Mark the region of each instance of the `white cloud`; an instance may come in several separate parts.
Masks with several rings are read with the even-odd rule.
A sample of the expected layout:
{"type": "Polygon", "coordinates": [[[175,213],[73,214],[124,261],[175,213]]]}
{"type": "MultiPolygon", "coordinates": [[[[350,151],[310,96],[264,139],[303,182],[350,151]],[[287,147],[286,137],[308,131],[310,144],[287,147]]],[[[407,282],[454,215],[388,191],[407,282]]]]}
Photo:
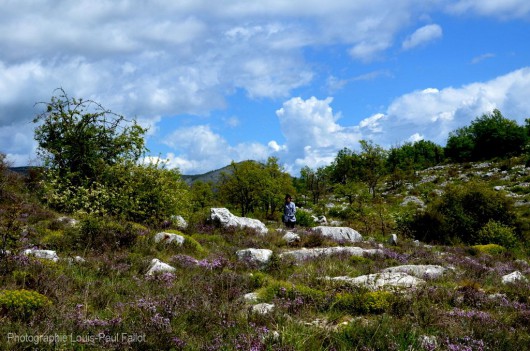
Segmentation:
{"type": "Polygon", "coordinates": [[[530,67],[526,67],[488,81],[470,84],[457,88],[450,87],[438,90],[430,88],[403,95],[392,102],[385,113],[385,123],[381,134],[376,136],[375,141],[387,146],[408,139],[410,130],[416,130],[418,135],[438,143],[444,145],[449,132],[470,123],[474,119],[498,107],[505,117],[516,120],[522,125],[530,109],[530,102],[527,97],[530,93],[530,67]]]}
{"type": "Polygon", "coordinates": [[[412,34],[403,42],[402,47],[404,50],[408,50],[418,46],[423,45],[427,43],[442,37],[443,33],[442,29],[439,25],[435,24],[431,24],[422,27],[418,29],[412,34]]]}
{"type": "Polygon", "coordinates": [[[282,132],[286,140],[286,144],[288,152],[284,157],[289,162],[293,162],[298,165],[305,162],[308,166],[313,167],[318,165],[333,158],[338,150],[344,147],[352,147],[359,139],[359,135],[353,127],[343,127],[337,123],[340,118],[340,114],[334,114],[330,105],[333,99],[329,97],[323,100],[312,97],[306,100],[296,97],[289,100],[283,103],[283,107],[276,111],[282,132]]]}
{"type": "Polygon", "coordinates": [[[460,0],[453,3],[448,4],[447,7],[450,12],[459,14],[470,13],[476,13],[480,15],[484,15],[502,18],[502,19],[517,18],[527,18],[530,13],[530,3],[526,0],[506,0],[502,1],[494,0],[460,0]]]}
{"type": "Polygon", "coordinates": [[[488,59],[496,57],[495,56],[495,54],[489,53],[485,53],[487,54],[480,55],[476,57],[473,58],[471,62],[472,64],[476,64],[480,62],[488,59]]]}

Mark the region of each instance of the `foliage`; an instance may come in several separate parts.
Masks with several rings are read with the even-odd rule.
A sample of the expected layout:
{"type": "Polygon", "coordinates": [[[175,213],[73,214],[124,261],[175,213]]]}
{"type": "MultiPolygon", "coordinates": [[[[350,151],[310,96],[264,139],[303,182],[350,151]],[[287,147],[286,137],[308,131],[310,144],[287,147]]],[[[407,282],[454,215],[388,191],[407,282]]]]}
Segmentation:
{"type": "Polygon", "coordinates": [[[136,163],[145,150],[143,135],[147,131],[134,121],[129,121],[93,101],[68,97],[61,88],[59,96],[53,96],[50,103],[44,103],[46,110],[37,116],[33,121],[39,124],[35,130],[35,138],[39,144],[39,151],[48,168],[42,191],[43,197],[49,206],[62,212],[83,214],[110,215],[124,219],[158,226],[174,214],[187,214],[190,200],[187,187],[181,179],[178,171],[165,169],[163,164],[157,161],[142,165],[136,163]]]}
{"type": "Polygon", "coordinates": [[[291,177],[279,166],[276,158],[270,157],[265,165],[254,161],[246,161],[238,163],[232,162],[231,167],[232,173],[222,172],[219,187],[221,198],[231,205],[239,207],[242,216],[255,212],[261,206],[266,217],[269,213],[271,217],[279,208],[283,202],[284,194],[292,193],[294,189],[292,183],[291,177]]]}
{"type": "Polygon", "coordinates": [[[479,232],[477,237],[476,242],[480,244],[496,244],[502,246],[506,248],[512,248],[516,246],[518,242],[517,237],[515,233],[515,228],[495,221],[496,220],[490,220],[481,228],[479,232]]]}
{"type": "Polygon", "coordinates": [[[458,129],[450,134],[445,149],[446,156],[457,162],[466,161],[484,160],[491,159],[495,157],[504,157],[518,155],[522,153],[528,141],[528,136],[527,131],[524,126],[519,126],[515,121],[505,118],[497,108],[490,114],[484,114],[471,122],[471,125],[458,129]]]}
{"type": "Polygon", "coordinates": [[[191,186],[190,191],[191,203],[194,211],[203,210],[214,203],[214,197],[213,184],[209,182],[204,182],[199,180],[194,182],[191,186]]]}
{"type": "Polygon", "coordinates": [[[301,169],[300,173],[301,175],[298,184],[298,188],[300,193],[311,198],[313,204],[318,204],[321,198],[327,194],[330,189],[329,172],[330,168],[321,167],[316,170],[314,170],[307,166],[306,166],[301,169]]]}
{"type": "Polygon", "coordinates": [[[297,225],[308,228],[316,226],[316,223],[310,213],[302,209],[297,209],[296,215],[297,225]]]}
{"type": "Polygon", "coordinates": [[[392,293],[385,291],[375,291],[371,292],[350,293],[346,292],[337,294],[335,297],[332,305],[334,310],[352,313],[379,313],[383,312],[389,308],[393,297],[392,293]]]}
{"type": "Polygon", "coordinates": [[[0,291],[0,313],[16,319],[27,319],[40,310],[53,304],[49,298],[35,291],[21,289],[19,290],[4,290],[0,291]]]}
{"type": "Polygon", "coordinates": [[[497,255],[502,254],[506,252],[506,248],[497,244],[485,244],[483,245],[476,245],[472,246],[472,249],[476,250],[479,252],[488,254],[493,255],[497,255]]]}
{"type": "MultiPolygon", "coordinates": [[[[512,209],[510,201],[501,194],[480,184],[476,183],[463,186],[455,186],[448,188],[440,198],[430,204],[425,212],[419,212],[407,223],[402,228],[404,232],[410,231],[416,238],[423,241],[443,243],[447,244],[460,242],[471,244],[489,243],[481,239],[480,230],[489,222],[493,220],[502,225],[511,227],[515,226],[516,217],[512,209]]],[[[484,238],[497,235],[490,233],[495,229],[505,228],[492,225],[492,230],[483,232],[484,238]]],[[[505,235],[507,231],[502,231],[501,235],[505,235]]]]}
{"type": "Polygon", "coordinates": [[[50,102],[41,104],[45,105],[45,111],[35,117],[33,122],[39,124],[35,130],[35,138],[39,145],[39,151],[49,168],[57,172],[59,178],[67,180],[74,186],[79,186],[98,179],[107,165],[113,165],[125,161],[136,162],[145,150],[143,134],[147,131],[133,121],[127,121],[123,116],[116,114],[93,101],[74,98],[70,98],[63,89],[58,89],[60,95],[52,97],[50,102]]]}

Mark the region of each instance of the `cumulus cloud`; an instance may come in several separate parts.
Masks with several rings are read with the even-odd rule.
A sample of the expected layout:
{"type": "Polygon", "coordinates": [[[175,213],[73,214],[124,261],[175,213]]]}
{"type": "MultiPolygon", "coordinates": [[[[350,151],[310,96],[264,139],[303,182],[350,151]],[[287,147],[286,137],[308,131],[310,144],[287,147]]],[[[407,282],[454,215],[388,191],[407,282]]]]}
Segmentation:
{"type": "Polygon", "coordinates": [[[404,50],[408,50],[418,46],[423,45],[434,40],[441,38],[443,34],[442,28],[436,24],[431,24],[422,27],[418,29],[412,34],[403,42],[402,47],[404,50]]]}

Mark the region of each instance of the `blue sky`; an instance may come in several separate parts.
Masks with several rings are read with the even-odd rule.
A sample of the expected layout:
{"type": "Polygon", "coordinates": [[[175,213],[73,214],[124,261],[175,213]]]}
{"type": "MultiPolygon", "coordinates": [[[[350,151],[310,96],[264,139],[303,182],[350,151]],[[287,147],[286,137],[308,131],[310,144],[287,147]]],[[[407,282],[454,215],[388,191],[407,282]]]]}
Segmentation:
{"type": "Polygon", "coordinates": [[[136,118],[143,126],[148,126],[147,145],[153,158],[160,157],[185,174],[203,173],[245,159],[265,160],[273,155],[295,176],[303,166],[316,168],[330,163],[341,148],[358,149],[360,139],[370,140],[386,148],[422,139],[445,145],[448,133],[497,108],[507,117],[523,124],[530,115],[530,5],[527,0],[326,0],[271,0],[267,1],[223,0],[141,1],[137,0],[9,1],[0,1],[0,149],[14,165],[36,164],[33,117],[40,111],[34,102],[49,101],[56,88],[61,87],[71,96],[94,100],[117,113],[136,118]]]}

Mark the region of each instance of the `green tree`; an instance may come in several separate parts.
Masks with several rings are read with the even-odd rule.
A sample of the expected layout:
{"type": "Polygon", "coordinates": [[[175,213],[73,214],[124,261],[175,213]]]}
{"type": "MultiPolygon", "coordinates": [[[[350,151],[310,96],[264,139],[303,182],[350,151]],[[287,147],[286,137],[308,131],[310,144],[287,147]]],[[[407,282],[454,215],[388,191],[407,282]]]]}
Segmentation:
{"type": "Polygon", "coordinates": [[[273,218],[275,213],[284,203],[285,194],[294,194],[294,189],[292,177],[280,166],[276,157],[269,157],[266,164],[264,166],[264,172],[265,184],[261,196],[261,201],[267,217],[273,218]]]}
{"type": "Polygon", "coordinates": [[[238,163],[232,162],[230,166],[232,172],[222,172],[221,175],[219,188],[221,196],[224,200],[240,209],[241,217],[253,212],[259,204],[260,196],[265,186],[265,179],[263,176],[263,165],[254,161],[249,160],[238,163]]]}
{"type": "Polygon", "coordinates": [[[376,192],[377,186],[380,181],[386,174],[386,165],[387,151],[378,145],[374,145],[371,141],[360,140],[361,148],[361,153],[359,154],[361,166],[361,179],[367,186],[374,199],[377,194],[376,192]]]}
{"type": "Polygon", "coordinates": [[[329,173],[332,168],[326,167],[320,167],[316,170],[311,169],[307,165],[300,170],[301,176],[299,182],[299,184],[302,189],[302,193],[310,196],[312,200],[313,204],[318,204],[320,199],[329,192],[330,188],[330,178],[329,173]]]}
{"type": "Polygon", "coordinates": [[[93,101],[74,98],[70,98],[63,89],[58,89],[60,95],[52,97],[50,102],[42,103],[46,109],[32,121],[38,124],[35,130],[35,138],[39,146],[39,153],[50,170],[55,171],[60,179],[67,180],[73,186],[85,185],[98,179],[106,166],[113,165],[126,161],[136,162],[146,150],[143,137],[146,131],[134,121],[130,121],[93,101]]]}
{"type": "Polygon", "coordinates": [[[445,155],[455,161],[470,161],[485,160],[497,157],[504,157],[522,154],[528,142],[529,137],[527,128],[523,126],[519,126],[515,121],[505,118],[497,108],[490,114],[484,114],[473,121],[470,126],[460,128],[455,131],[450,133],[445,149],[445,155]]]}
{"type": "Polygon", "coordinates": [[[191,186],[191,200],[194,210],[204,209],[212,204],[214,200],[213,184],[211,182],[195,181],[191,186]]]}

